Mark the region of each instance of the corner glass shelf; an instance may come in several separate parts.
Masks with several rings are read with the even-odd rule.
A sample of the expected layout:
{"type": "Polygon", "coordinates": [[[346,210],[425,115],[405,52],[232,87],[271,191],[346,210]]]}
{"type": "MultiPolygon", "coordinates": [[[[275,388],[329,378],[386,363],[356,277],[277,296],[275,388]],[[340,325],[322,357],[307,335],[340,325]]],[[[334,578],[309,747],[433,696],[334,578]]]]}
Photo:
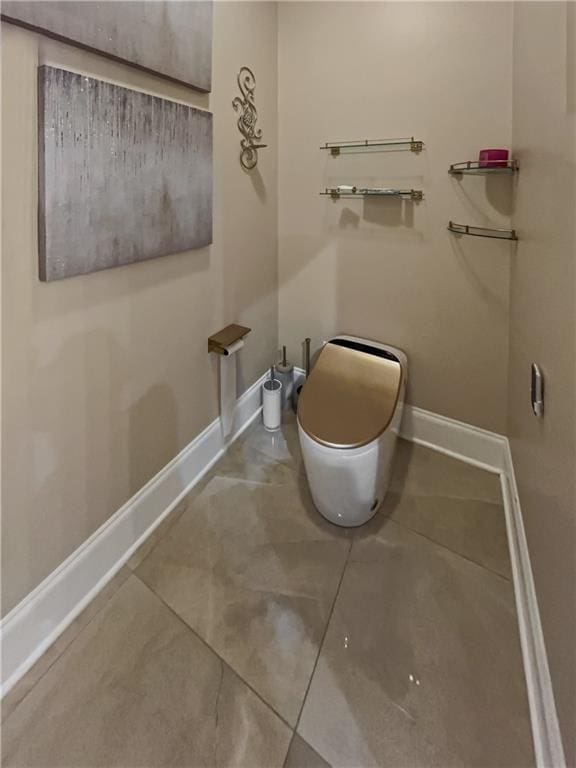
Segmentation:
{"type": "Polygon", "coordinates": [[[329,196],[333,199],[338,199],[341,197],[349,198],[386,197],[392,197],[412,200],[413,201],[420,201],[424,198],[422,190],[408,189],[410,190],[396,189],[372,188],[355,188],[357,187],[345,188],[337,187],[335,188],[327,188],[318,194],[325,196],[329,196]]]}
{"type": "Polygon", "coordinates": [[[518,238],[515,230],[490,228],[486,228],[460,224],[450,221],[447,228],[451,232],[455,234],[482,237],[493,239],[500,239],[516,241],[518,238]]]}
{"type": "Polygon", "coordinates": [[[412,137],[403,138],[370,140],[364,140],[345,142],[327,142],[319,148],[330,151],[332,156],[337,156],[343,153],[352,153],[370,151],[376,152],[394,149],[406,151],[419,152],[423,149],[424,143],[412,137]]]}
{"type": "Polygon", "coordinates": [[[487,160],[482,163],[479,161],[467,161],[450,165],[449,173],[453,175],[472,174],[470,175],[491,174],[513,174],[519,170],[518,161],[512,160],[510,161],[489,161],[491,165],[486,165],[487,160]]]}

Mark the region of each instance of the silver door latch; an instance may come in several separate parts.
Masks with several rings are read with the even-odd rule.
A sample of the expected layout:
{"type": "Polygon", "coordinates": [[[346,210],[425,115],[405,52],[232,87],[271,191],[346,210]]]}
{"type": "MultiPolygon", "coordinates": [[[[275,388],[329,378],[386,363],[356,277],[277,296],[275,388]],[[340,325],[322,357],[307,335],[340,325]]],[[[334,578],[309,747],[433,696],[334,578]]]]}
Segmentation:
{"type": "Polygon", "coordinates": [[[544,383],[542,371],[536,363],[531,363],[531,398],[533,413],[539,418],[543,416],[544,412],[544,383]]]}

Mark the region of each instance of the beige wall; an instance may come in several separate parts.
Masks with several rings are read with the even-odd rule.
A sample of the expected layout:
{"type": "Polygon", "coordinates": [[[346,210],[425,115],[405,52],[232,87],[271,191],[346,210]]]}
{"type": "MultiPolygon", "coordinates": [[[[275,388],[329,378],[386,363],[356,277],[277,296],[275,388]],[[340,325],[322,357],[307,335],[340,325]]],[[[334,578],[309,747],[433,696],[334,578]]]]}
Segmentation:
{"type": "Polygon", "coordinates": [[[7,24],[2,24],[3,340],[3,610],[7,610],[32,589],[217,415],[217,379],[215,363],[206,353],[207,335],[235,320],[254,328],[242,353],[240,387],[244,388],[265,370],[277,348],[277,209],[276,134],[277,128],[276,7],[274,3],[217,3],[214,9],[213,93],[208,97],[116,63],[49,40],[7,24]],[[47,62],[214,111],[214,242],[213,247],[45,285],[38,281],[36,209],[36,66],[47,62]],[[257,106],[269,148],[262,151],[257,173],[246,175],[238,163],[239,137],[231,102],[237,91],[236,74],[244,63],[253,67],[257,77],[257,106]]]}
{"type": "Polygon", "coordinates": [[[348,332],[386,341],[405,349],[409,358],[409,400],[418,406],[500,432],[505,430],[510,244],[475,238],[456,239],[445,230],[449,220],[502,227],[509,224],[511,183],[506,177],[452,179],[446,171],[452,162],[476,158],[479,148],[511,144],[511,6],[506,3],[346,3],[282,2],[279,8],[279,217],[280,339],[300,363],[300,341],[309,334],[315,346],[335,332],[348,332]],[[347,156],[334,159],[317,148],[326,141],[405,136],[425,140],[426,148],[419,157],[408,152],[347,156]],[[317,195],[323,187],[340,183],[423,188],[427,199],[419,205],[388,200],[335,202],[317,195]]]}
{"type": "Polygon", "coordinates": [[[575,255],[576,251],[576,6],[564,2],[518,3],[514,7],[513,146],[521,165],[513,220],[521,239],[512,265],[511,290],[509,427],[515,467],[559,715],[570,765],[576,765],[576,538],[576,337],[575,255]],[[539,363],[545,375],[546,398],[544,419],[538,420],[532,415],[529,394],[531,361],[539,363]]]}

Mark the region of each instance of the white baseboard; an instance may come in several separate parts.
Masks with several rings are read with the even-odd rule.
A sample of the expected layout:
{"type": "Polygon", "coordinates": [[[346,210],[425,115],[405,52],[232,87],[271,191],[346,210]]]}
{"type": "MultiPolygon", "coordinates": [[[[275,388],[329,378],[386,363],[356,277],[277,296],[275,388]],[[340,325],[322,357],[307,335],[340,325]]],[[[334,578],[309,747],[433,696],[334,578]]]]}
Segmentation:
{"type": "MultiPolygon", "coordinates": [[[[229,445],[261,411],[260,386],[269,373],[265,373],[238,401],[235,420],[236,432],[230,440],[223,440],[219,418],[214,421],[15,608],[6,617],[0,626],[2,649],[2,696],[6,693],[55,640],[123,565],[141,544],[220,457],[229,445]]],[[[565,764],[537,601],[509,444],[506,437],[405,404],[401,433],[404,438],[488,470],[500,474],[502,487],[523,658],[527,685],[536,758],[538,768],[564,768],[565,764]]],[[[302,377],[303,369],[295,368],[296,377],[302,377]]]]}
{"type": "Polygon", "coordinates": [[[0,626],[0,640],[2,648],[2,673],[1,696],[5,695],[125,563],[141,544],[221,456],[228,447],[261,411],[261,385],[268,374],[264,375],[237,400],[233,436],[225,442],[222,434],[220,419],[215,420],[137,493],[114,514],[4,618],[0,626]]]}
{"type": "Polygon", "coordinates": [[[402,437],[493,472],[504,472],[507,438],[498,434],[406,404],[404,410],[401,431],[402,437]]]}
{"type": "Polygon", "coordinates": [[[504,470],[500,473],[512,570],[520,637],[529,702],[536,763],[539,768],[565,768],[566,764],[556,708],[532,570],[509,442],[506,438],[504,462],[504,470]]]}

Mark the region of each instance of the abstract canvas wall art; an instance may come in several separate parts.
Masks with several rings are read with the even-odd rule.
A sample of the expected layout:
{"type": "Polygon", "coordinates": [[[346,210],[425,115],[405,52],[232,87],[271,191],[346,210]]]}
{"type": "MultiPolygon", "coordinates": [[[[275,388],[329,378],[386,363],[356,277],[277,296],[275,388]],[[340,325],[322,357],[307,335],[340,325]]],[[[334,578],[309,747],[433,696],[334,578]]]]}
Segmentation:
{"type": "Polygon", "coordinates": [[[96,2],[92,0],[3,0],[1,7],[2,18],[76,45],[133,65],[204,91],[211,90],[212,0],[114,0],[106,2],[96,2]]]}
{"type": "Polygon", "coordinates": [[[39,248],[41,280],[49,281],[203,247],[212,242],[212,115],[207,112],[57,68],[42,65],[39,69],[39,248]]]}

